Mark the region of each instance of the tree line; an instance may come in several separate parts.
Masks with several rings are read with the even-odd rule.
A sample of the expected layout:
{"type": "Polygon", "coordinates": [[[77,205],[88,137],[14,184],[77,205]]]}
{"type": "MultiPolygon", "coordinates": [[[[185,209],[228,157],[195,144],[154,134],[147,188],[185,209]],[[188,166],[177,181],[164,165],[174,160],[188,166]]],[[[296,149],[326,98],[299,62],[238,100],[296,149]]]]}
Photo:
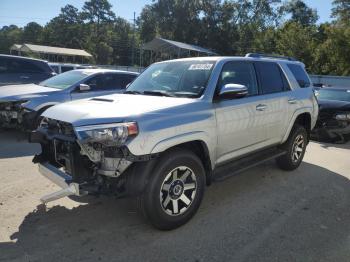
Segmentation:
{"type": "Polygon", "coordinates": [[[11,45],[15,43],[27,43],[83,49],[93,54],[94,59],[93,63],[121,65],[137,65],[139,61],[136,54],[139,47],[157,36],[173,40],[197,45],[211,49],[221,55],[242,55],[249,52],[260,52],[290,56],[297,58],[305,63],[309,72],[316,74],[350,75],[350,0],[332,0],[332,22],[318,23],[319,17],[316,10],[311,8],[302,0],[291,0],[287,1],[277,0],[155,0],[150,4],[145,6],[136,21],[136,27],[132,22],[117,16],[112,10],[112,6],[108,0],[87,0],[80,10],[71,5],[67,5],[62,8],[60,14],[52,19],[44,26],[31,22],[22,28],[15,25],[4,26],[0,30],[0,53],[8,53],[11,45]]]}

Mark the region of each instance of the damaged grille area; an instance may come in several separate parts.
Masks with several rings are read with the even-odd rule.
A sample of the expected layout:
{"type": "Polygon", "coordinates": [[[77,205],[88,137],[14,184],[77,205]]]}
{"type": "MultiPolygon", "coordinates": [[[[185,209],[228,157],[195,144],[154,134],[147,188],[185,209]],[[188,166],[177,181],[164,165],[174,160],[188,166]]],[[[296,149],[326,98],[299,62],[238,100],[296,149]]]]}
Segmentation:
{"type": "Polygon", "coordinates": [[[103,146],[102,144],[96,143],[83,143],[77,139],[73,126],[68,123],[48,118],[44,118],[41,123],[38,131],[45,136],[46,143],[41,143],[43,150],[42,157],[58,167],[62,168],[77,181],[87,180],[98,175],[115,178],[120,176],[132,163],[132,162],[125,159],[123,152],[120,148],[103,146]]]}
{"type": "Polygon", "coordinates": [[[18,124],[22,122],[22,119],[23,111],[20,105],[26,101],[17,101],[15,102],[0,102],[0,126],[3,127],[10,127],[8,128],[14,127],[18,124]]]}

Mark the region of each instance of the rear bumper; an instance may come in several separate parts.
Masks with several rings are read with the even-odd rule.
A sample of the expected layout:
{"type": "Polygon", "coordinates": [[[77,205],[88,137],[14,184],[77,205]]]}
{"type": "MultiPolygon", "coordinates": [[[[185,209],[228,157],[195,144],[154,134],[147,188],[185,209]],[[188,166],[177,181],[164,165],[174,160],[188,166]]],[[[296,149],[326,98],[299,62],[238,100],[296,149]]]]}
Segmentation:
{"type": "Polygon", "coordinates": [[[80,184],[72,182],[72,177],[67,174],[59,169],[50,164],[46,162],[47,163],[39,163],[39,171],[42,175],[62,189],[58,191],[47,195],[46,195],[41,198],[41,202],[46,203],[59,199],[64,197],[73,195],[78,196],[86,195],[86,192],[80,190],[80,184]]]}

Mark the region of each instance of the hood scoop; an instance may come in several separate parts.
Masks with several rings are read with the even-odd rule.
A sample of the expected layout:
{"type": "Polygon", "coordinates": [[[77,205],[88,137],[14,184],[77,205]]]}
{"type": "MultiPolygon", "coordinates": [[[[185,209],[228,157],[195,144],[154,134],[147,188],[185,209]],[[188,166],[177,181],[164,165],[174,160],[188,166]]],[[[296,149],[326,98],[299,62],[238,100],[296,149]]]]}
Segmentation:
{"type": "Polygon", "coordinates": [[[106,102],[110,102],[111,103],[115,101],[113,99],[99,98],[93,98],[90,100],[95,101],[106,102]]]}

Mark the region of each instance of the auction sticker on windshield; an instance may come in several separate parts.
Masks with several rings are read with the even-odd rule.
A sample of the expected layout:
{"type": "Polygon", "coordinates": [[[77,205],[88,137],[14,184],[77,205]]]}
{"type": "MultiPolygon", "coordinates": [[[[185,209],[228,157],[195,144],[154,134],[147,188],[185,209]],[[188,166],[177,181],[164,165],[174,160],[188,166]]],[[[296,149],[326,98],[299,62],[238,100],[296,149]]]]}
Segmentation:
{"type": "Polygon", "coordinates": [[[213,66],[213,64],[194,64],[190,65],[190,66],[188,70],[211,70],[211,69],[213,66]]]}

